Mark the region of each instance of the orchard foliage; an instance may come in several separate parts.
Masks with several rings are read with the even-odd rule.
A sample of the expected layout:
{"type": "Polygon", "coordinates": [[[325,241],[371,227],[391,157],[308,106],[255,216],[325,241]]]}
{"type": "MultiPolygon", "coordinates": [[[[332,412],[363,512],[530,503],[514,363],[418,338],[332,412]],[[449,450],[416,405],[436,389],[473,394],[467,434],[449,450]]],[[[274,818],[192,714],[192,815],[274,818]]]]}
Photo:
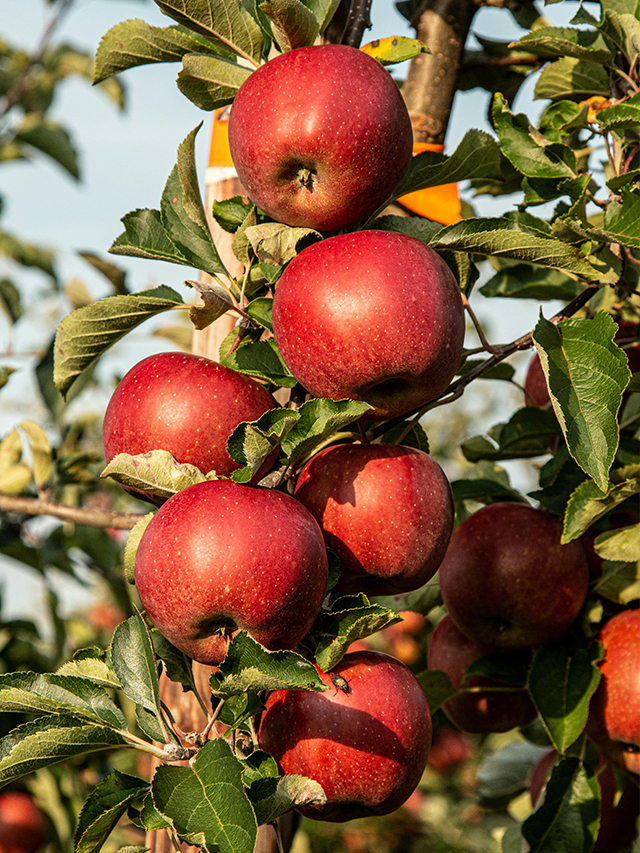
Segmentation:
{"type": "MultiPolygon", "coordinates": [[[[481,50],[466,53],[459,86],[489,90],[492,133],[470,128],[449,155],[428,151],[415,155],[406,174],[381,210],[347,230],[379,229],[411,235],[440,253],[455,275],[467,304],[473,306],[474,288],[490,299],[532,299],[539,304],[539,320],[529,333],[508,344],[493,346],[478,327],[479,346],[468,343],[456,377],[438,399],[386,423],[365,420],[366,402],[309,398],[280,356],[272,331],[272,295],[287,264],[326,234],[273,221],[241,195],[213,203],[213,219],[228,233],[245,273],[234,279],[214,243],[198,182],[194,143],[200,125],[186,134],[156,208],[128,212],[110,253],[166,261],[208,274],[208,282],[189,279],[185,295],[165,285],[131,294],[114,283],[115,295],[76,309],[60,323],[52,351],[54,384],[64,399],[75,392],[108,348],[152,316],[186,310],[195,329],[203,329],[228,312],[240,319],[218,353],[221,364],[259,380],[284,403],[234,430],[226,448],[237,467],[230,479],[247,484],[276,449],[280,458],[268,485],[285,489],[305,462],[330,443],[380,440],[429,450],[429,412],[455,402],[473,381],[515,382],[510,356],[534,347],[542,364],[550,401],[544,408],[524,404],[485,434],[466,437],[461,446],[464,473],[451,484],[458,523],[484,505],[505,501],[536,504],[562,521],[562,543],[590,540],[594,571],[585,605],[569,631],[512,662],[488,653],[472,664],[459,688],[441,671],[415,667],[433,713],[459,694],[474,692],[473,679],[485,675],[509,690],[527,691],[538,716],[523,734],[559,753],[544,803],[519,824],[505,818],[502,851],[590,853],[598,830],[599,792],[593,754],[584,733],[590,701],[600,681],[598,630],[609,618],[640,599],[640,527],[637,517],[640,483],[640,387],[637,373],[640,313],[640,97],[639,82],[640,6],[637,0],[605,0],[580,7],[570,26],[551,27],[529,2],[513,13],[526,33],[514,44],[481,39],[481,50]],[[469,205],[462,220],[448,227],[426,218],[403,215],[394,202],[409,192],[455,182],[504,201],[502,216],[475,216],[469,205]],[[512,487],[502,461],[529,459],[540,477],[536,490],[525,496],[512,487]],[[513,110],[514,97],[529,74],[536,74],[535,97],[547,103],[536,121],[513,110]]],[[[314,780],[281,774],[272,757],[256,748],[256,719],[268,690],[327,690],[313,663],[330,672],[355,641],[363,641],[400,622],[400,612],[417,611],[432,625],[443,613],[437,578],[415,591],[378,599],[336,593],[340,566],[331,559],[328,597],[308,637],[296,651],[267,651],[244,632],[237,633],[203,695],[188,659],[128,604],[106,650],[95,645],[23,672],[18,655],[8,657],[18,671],[0,674],[0,707],[16,724],[0,741],[0,784],[57,766],[131,749],[152,755],[159,765],[152,776],[111,763],[80,811],[74,841],[76,853],[94,853],[106,842],[122,815],[146,831],[166,829],[173,837],[215,852],[252,853],[260,826],[325,796],[314,780]],[[192,692],[203,711],[201,732],[183,733],[161,697],[160,675],[192,692]],[[221,723],[226,737],[207,737],[221,723]]],[[[259,4],[227,0],[154,0],[175,24],[155,28],[140,20],[122,21],[105,35],[96,54],[95,82],[146,63],[181,62],[177,85],[203,111],[230,106],[240,86],[272,53],[314,44],[336,12],[336,0],[272,0],[259,4]]],[[[95,460],[66,454],[64,443],[53,450],[39,425],[22,425],[32,452],[25,454],[15,430],[0,443],[0,484],[4,492],[65,500],[70,479],[83,494],[102,488],[95,460]]],[[[215,477],[215,473],[180,463],[162,448],[140,456],[117,455],[100,476],[162,501],[188,487],[215,477]]],[[[120,553],[106,533],[91,545],[81,526],[61,531],[45,556],[18,538],[19,522],[4,524],[2,551],[28,564],[67,565],[72,545],[96,550],[96,563],[119,569],[120,553]]],[[[533,752],[506,749],[488,758],[481,773],[483,803],[504,807],[525,789],[533,752]]],[[[416,40],[398,38],[365,47],[385,66],[410,59],[426,49],[416,40]]],[[[153,515],[138,515],[121,559],[131,582],[136,549],[153,515]]],[[[11,150],[21,157],[44,136],[16,128],[11,150]]],[[[403,1],[398,8],[410,18],[416,4],[403,1]]],[[[59,65],[44,65],[54,83],[59,65]]]]}

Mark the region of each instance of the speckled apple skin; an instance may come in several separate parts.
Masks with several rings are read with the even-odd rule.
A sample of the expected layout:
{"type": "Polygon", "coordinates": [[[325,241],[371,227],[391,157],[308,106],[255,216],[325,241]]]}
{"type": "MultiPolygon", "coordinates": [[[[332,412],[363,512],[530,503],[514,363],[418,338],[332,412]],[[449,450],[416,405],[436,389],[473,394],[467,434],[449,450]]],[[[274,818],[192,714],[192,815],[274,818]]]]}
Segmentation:
{"type": "Polygon", "coordinates": [[[424,692],[413,673],[397,659],[374,651],[349,652],[329,674],[319,673],[329,690],[322,693],[306,691],[276,691],[268,697],[259,730],[259,745],[274,756],[285,773],[308,776],[322,785],[328,801],[324,806],[305,806],[298,809],[302,814],[320,820],[342,822],[363,816],[387,814],[400,807],[417,787],[425,767],[431,742],[431,716],[424,692]],[[332,679],[336,674],[347,682],[346,691],[334,685],[332,679]]]}
{"type": "MultiPolygon", "coordinates": [[[[119,453],[135,455],[158,449],[168,450],[179,462],[193,464],[205,473],[214,471],[220,476],[228,476],[240,466],[232,460],[227,451],[227,439],[240,422],[256,420],[267,411],[277,407],[277,403],[264,387],[250,378],[204,357],[187,353],[169,352],[149,356],[135,365],[125,374],[112,395],[105,414],[103,430],[103,445],[107,464],[119,453]]],[[[274,462],[271,458],[259,473],[262,477],[274,462]]]]}
{"type": "Polygon", "coordinates": [[[562,528],[560,521],[547,513],[519,503],[497,503],[484,507],[463,521],[454,532],[449,548],[439,570],[439,579],[443,600],[452,619],[464,634],[482,644],[502,649],[512,649],[537,647],[560,636],[575,620],[586,598],[589,578],[587,559],[581,544],[575,540],[565,545],[560,543],[562,528]]]}
{"type": "Polygon", "coordinates": [[[252,73],[241,86],[233,102],[229,122],[229,146],[241,184],[250,199],[273,218],[288,225],[308,227],[322,231],[335,231],[370,216],[388,199],[410,164],[412,153],[412,128],[407,109],[392,76],[375,60],[358,49],[343,45],[318,45],[294,49],[272,59],[252,73]],[[302,167],[314,173],[312,189],[296,178],[302,167]]]}
{"type": "Polygon", "coordinates": [[[332,446],[317,454],[301,471],[294,494],[312,513],[320,525],[327,544],[340,559],[341,578],[337,588],[347,593],[363,592],[369,595],[388,595],[417,589],[433,577],[445,554],[453,530],[454,510],[450,485],[440,466],[427,454],[417,449],[389,444],[351,445],[332,446]]]}
{"type": "Polygon", "coordinates": [[[291,496],[270,489],[236,484],[228,479],[195,484],[177,493],[160,508],[143,533],[135,558],[135,582],[143,607],[158,630],[178,648],[200,663],[216,665],[225,657],[231,633],[242,628],[269,650],[292,649],[307,633],[320,610],[327,589],[328,565],[322,534],[313,516],[291,496]]]}
{"type": "MultiPolygon", "coordinates": [[[[451,722],[461,730],[471,733],[505,732],[528,723],[536,716],[536,710],[526,690],[514,688],[512,692],[506,693],[490,692],[468,693],[457,696],[443,704],[442,709],[451,722]]],[[[436,625],[430,637],[427,652],[427,662],[429,670],[441,670],[448,675],[454,687],[460,688],[465,672],[472,663],[483,655],[498,653],[517,660],[522,653],[500,651],[469,639],[456,626],[447,613],[436,625]]],[[[504,688],[509,685],[484,676],[474,676],[465,682],[465,686],[499,686],[504,688]]]]}
{"type": "Polygon", "coordinates": [[[599,664],[602,675],[601,681],[591,701],[586,732],[598,749],[613,762],[636,774],[640,774],[640,609],[628,609],[613,616],[602,628],[598,637],[604,648],[604,660],[599,664]]]}
{"type": "Polygon", "coordinates": [[[447,388],[458,368],[462,352],[465,326],[463,304],[456,279],[440,256],[415,237],[393,232],[366,230],[329,238],[306,248],[288,265],[277,284],[273,306],[273,331],[283,360],[299,382],[314,395],[338,400],[348,398],[367,402],[374,408],[364,416],[371,419],[384,419],[401,415],[434,399],[447,388]]]}

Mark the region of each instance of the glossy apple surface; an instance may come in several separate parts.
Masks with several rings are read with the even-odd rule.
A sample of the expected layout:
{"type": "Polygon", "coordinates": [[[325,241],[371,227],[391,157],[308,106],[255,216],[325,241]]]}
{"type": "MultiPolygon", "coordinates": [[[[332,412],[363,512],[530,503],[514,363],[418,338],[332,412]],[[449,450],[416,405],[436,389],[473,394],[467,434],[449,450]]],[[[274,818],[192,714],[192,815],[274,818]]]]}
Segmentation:
{"type": "Polygon", "coordinates": [[[5,790],[0,793],[0,853],[35,853],[44,845],[45,839],[46,823],[43,813],[34,801],[31,795],[22,791],[5,790]]]}
{"type": "Polygon", "coordinates": [[[551,400],[545,374],[537,351],[531,358],[523,386],[525,393],[525,405],[534,407],[543,408],[550,404],[551,400]]]}
{"type": "MultiPolygon", "coordinates": [[[[277,403],[264,387],[250,378],[204,357],[186,353],[168,352],[150,356],[132,367],[118,384],[107,407],[103,429],[103,445],[107,464],[119,453],[135,455],[158,449],[168,450],[179,462],[193,464],[205,473],[214,471],[220,476],[228,476],[240,466],[232,460],[227,451],[227,439],[239,423],[256,420],[267,411],[277,407],[277,403]]],[[[268,471],[273,458],[258,472],[257,479],[268,471]]]]}
{"type": "Polygon", "coordinates": [[[614,763],[635,774],[640,774],[640,609],[628,609],[613,616],[600,630],[598,637],[604,648],[604,660],[599,664],[602,675],[600,683],[590,703],[586,732],[597,748],[614,763]]]}
{"type": "Polygon", "coordinates": [[[229,119],[229,147],[240,182],[251,201],[279,222],[332,232],[368,217],[384,204],[408,168],[413,150],[412,128],[406,106],[392,77],[376,60],[357,49],[343,45],[319,45],[295,49],[275,57],[252,73],[240,88],[234,100],[229,119]]]}
{"type": "MultiPolygon", "coordinates": [[[[536,711],[526,689],[522,688],[506,692],[482,692],[461,694],[444,703],[442,709],[451,722],[463,731],[472,733],[504,732],[528,723],[535,717],[536,711]]],[[[448,675],[454,687],[460,688],[466,671],[475,660],[486,654],[502,654],[507,666],[510,658],[519,659],[517,653],[502,652],[469,639],[457,627],[447,613],[436,625],[430,637],[427,652],[427,662],[429,670],[441,670],[448,675]]],[[[473,676],[464,683],[466,687],[507,687],[506,683],[484,676],[473,676]]]]}
{"type": "Polygon", "coordinates": [[[586,554],[578,541],[561,544],[562,526],[560,520],[540,510],[518,503],[496,503],[484,507],[465,519],[454,532],[449,548],[439,570],[441,593],[450,616],[464,634],[482,644],[502,649],[513,649],[537,647],[560,636],[575,620],[586,598],[589,576],[586,554]]]}
{"type": "Polygon", "coordinates": [[[418,681],[408,668],[392,657],[373,651],[349,652],[332,671],[320,677],[331,688],[322,694],[305,691],[276,691],[268,697],[259,730],[259,745],[274,756],[285,773],[305,775],[321,783],[327,798],[326,805],[301,807],[302,814],[320,820],[341,822],[364,816],[386,814],[400,807],[416,788],[426,765],[431,739],[431,718],[425,695],[418,681]]]}
{"type": "Polygon", "coordinates": [[[341,569],[340,589],[346,593],[364,592],[368,595],[386,595],[417,589],[434,575],[446,551],[453,527],[454,510],[450,485],[440,466],[427,454],[415,449],[391,444],[352,444],[329,447],[314,456],[301,471],[294,494],[312,513],[320,525],[327,544],[339,557],[341,569]]]}
{"type": "Polygon", "coordinates": [[[367,230],[333,237],[307,247],[288,265],[277,284],[273,307],[273,329],[280,352],[290,371],[307,390],[320,398],[364,400],[375,408],[367,418],[383,419],[401,415],[432,400],[445,390],[458,369],[462,351],[465,324],[462,300],[456,280],[444,261],[420,240],[400,233],[367,230]]]}
{"type": "MultiPolygon", "coordinates": [[[[595,769],[600,789],[600,824],[592,853],[614,853],[627,849],[637,837],[637,820],[640,813],[640,792],[636,783],[630,779],[619,792],[614,766],[603,758],[595,769]]],[[[532,770],[529,787],[532,805],[536,807],[558,756],[556,750],[550,750],[541,757],[532,770]]]]}
{"type": "Polygon", "coordinates": [[[328,573],[327,557],[321,532],[313,516],[294,498],[274,490],[236,484],[226,479],[193,485],[175,494],[161,507],[146,528],[137,549],[135,561],[135,582],[143,607],[160,632],[187,655],[204,664],[218,664],[223,659],[232,633],[243,628],[257,641],[271,650],[292,649],[308,632],[319,611],[326,592],[328,573]]]}

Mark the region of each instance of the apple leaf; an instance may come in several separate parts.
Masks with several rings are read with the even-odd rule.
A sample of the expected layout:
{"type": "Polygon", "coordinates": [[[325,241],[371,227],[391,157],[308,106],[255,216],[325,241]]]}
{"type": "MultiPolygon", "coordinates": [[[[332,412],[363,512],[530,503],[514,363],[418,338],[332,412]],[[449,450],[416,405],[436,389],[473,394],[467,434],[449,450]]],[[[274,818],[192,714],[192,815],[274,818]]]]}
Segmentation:
{"type": "Polygon", "coordinates": [[[128,295],[119,295],[108,297],[90,305],[78,308],[63,319],[56,332],[54,352],[54,383],[64,398],[79,375],[110,347],[130,331],[152,316],[183,305],[181,297],[173,290],[165,285],[150,290],[128,295]]]}
{"type": "Polygon", "coordinates": [[[269,410],[256,421],[242,423],[237,426],[231,434],[227,442],[227,449],[232,459],[244,467],[231,475],[235,482],[248,482],[256,473],[275,447],[281,444],[283,439],[300,417],[299,413],[291,409],[285,408],[269,410]]]}
{"type": "Polygon", "coordinates": [[[483,436],[477,436],[463,442],[461,446],[462,453],[469,461],[490,460],[495,461],[516,458],[525,458],[548,453],[548,439],[560,435],[560,428],[553,413],[549,411],[532,407],[525,407],[516,411],[507,424],[496,424],[489,432],[490,439],[483,436]]]}
{"type": "Polygon", "coordinates": [[[640,562],[630,562],[604,561],[602,567],[602,575],[593,589],[600,596],[621,605],[625,606],[640,598],[640,562]]]}
{"type": "Polygon", "coordinates": [[[109,249],[109,253],[158,260],[162,260],[183,265],[190,265],[186,258],[182,255],[170,240],[162,224],[160,211],[153,209],[137,209],[125,215],[121,220],[125,227],[125,231],[114,241],[109,249]]]}
{"type": "Polygon", "coordinates": [[[281,266],[292,260],[298,252],[297,245],[303,239],[312,236],[322,239],[322,235],[317,231],[311,228],[293,227],[275,222],[270,222],[253,225],[246,228],[244,232],[258,259],[277,266],[281,266]]]}
{"type": "Polygon", "coordinates": [[[587,480],[583,482],[576,488],[568,502],[565,514],[562,541],[568,542],[580,536],[599,518],[624,501],[640,492],[640,479],[636,478],[623,481],[609,487],[606,491],[602,491],[593,480],[587,480]]]}
{"type": "Polygon", "coordinates": [[[632,64],[637,61],[640,50],[640,25],[637,8],[632,11],[636,14],[622,13],[612,9],[604,8],[602,21],[599,25],[599,30],[616,45],[632,64]]]}
{"type": "Polygon", "coordinates": [[[269,331],[273,332],[272,314],[273,302],[273,297],[258,297],[250,302],[246,307],[246,311],[250,317],[269,331]]]}
{"type": "Polygon", "coordinates": [[[125,814],[130,804],[145,794],[150,788],[149,782],[114,770],[110,775],[100,781],[92,791],[82,807],[74,836],[74,853],[93,853],[100,849],[121,817],[125,814]]]}
{"type": "Polygon", "coordinates": [[[198,331],[206,328],[217,319],[236,307],[236,305],[227,289],[215,281],[211,283],[203,281],[189,280],[184,284],[197,290],[204,305],[192,305],[189,310],[189,319],[198,331]]]}
{"type": "Polygon", "coordinates": [[[547,783],[543,804],[522,824],[522,834],[529,845],[530,853],[589,853],[592,849],[599,825],[600,800],[599,785],[593,773],[576,758],[564,757],[556,764],[547,783]]]}
{"type": "Polygon", "coordinates": [[[322,398],[318,398],[305,402],[298,410],[300,417],[288,432],[283,441],[282,446],[284,452],[289,458],[291,463],[298,461],[311,454],[311,452],[333,434],[357,420],[372,408],[368,403],[346,399],[339,401],[322,398]]]}
{"type": "Polygon", "coordinates": [[[148,628],[140,614],[137,613],[116,627],[108,653],[109,660],[120,682],[122,690],[136,705],[140,705],[161,720],[162,715],[160,708],[160,695],[158,675],[158,669],[148,628]]]}
{"type": "Polygon", "coordinates": [[[305,46],[313,45],[319,34],[319,23],[311,10],[300,0],[264,0],[259,4],[259,8],[269,19],[273,25],[273,35],[282,52],[305,46]]]}
{"type": "Polygon", "coordinates": [[[442,671],[438,670],[427,670],[418,675],[418,679],[426,695],[432,715],[447,701],[456,695],[458,691],[453,685],[448,675],[442,671]]]}
{"type": "Polygon", "coordinates": [[[450,156],[431,151],[425,151],[414,156],[407,172],[392,196],[396,199],[408,193],[427,188],[465,180],[485,178],[500,179],[502,175],[500,164],[500,149],[494,138],[485,132],[475,129],[467,131],[455,150],[450,156]]]}
{"type": "Polygon", "coordinates": [[[600,129],[602,133],[606,133],[634,128],[640,126],[640,92],[627,100],[605,108],[597,112],[597,120],[600,125],[600,129]]]}
{"type": "Polygon", "coordinates": [[[622,398],[622,394],[631,377],[625,354],[612,342],[618,327],[612,317],[604,312],[600,312],[592,319],[566,319],[556,326],[541,316],[533,332],[533,337],[546,375],[554,411],[563,431],[570,454],[580,466],[596,483],[603,492],[608,488],[608,474],[618,446],[618,427],[616,417],[622,398]]]}
{"type": "Polygon", "coordinates": [[[528,665],[529,665],[528,655],[522,655],[517,653],[501,652],[496,652],[482,655],[474,660],[467,668],[462,679],[462,684],[469,679],[478,676],[483,676],[513,687],[525,687],[527,682],[528,665]]]}
{"type": "Polygon", "coordinates": [[[14,139],[18,142],[23,142],[51,158],[76,180],[80,177],[77,153],[68,132],[61,126],[38,113],[28,113],[12,132],[14,139]]]}
{"type": "Polygon", "coordinates": [[[399,615],[378,604],[372,604],[363,592],[357,595],[343,596],[333,602],[331,611],[322,611],[312,631],[321,635],[315,653],[316,662],[323,671],[328,672],[338,664],[348,650],[350,643],[369,636],[403,620],[399,615]]]}
{"type": "MultiPolygon", "coordinates": [[[[139,813],[139,819],[144,829],[148,831],[171,829],[171,824],[157,809],[153,801],[152,791],[150,790],[144,798],[142,808],[139,813]]],[[[147,853],[148,848],[146,848],[140,853],[147,853]]],[[[122,853],[122,851],[117,852],[122,853]]]]}
{"type": "Polygon", "coordinates": [[[432,248],[438,250],[451,250],[471,252],[482,255],[502,257],[562,270],[590,281],[599,281],[604,275],[584,258],[578,247],[569,244],[511,218],[490,218],[474,217],[443,228],[431,244],[432,248]]]}
{"type": "Polygon", "coordinates": [[[88,679],[106,688],[117,689],[120,685],[116,675],[107,662],[105,652],[97,647],[91,647],[78,650],[74,653],[72,660],[64,664],[56,671],[56,675],[68,675],[77,676],[88,679]]]}
{"type": "Polygon", "coordinates": [[[455,480],[451,484],[454,502],[470,500],[479,503],[486,504],[503,501],[524,501],[522,494],[494,480],[474,478],[455,480]]]}
{"type": "Polygon", "coordinates": [[[314,780],[304,776],[296,775],[286,775],[281,777],[265,777],[254,782],[249,788],[247,793],[255,812],[258,825],[263,825],[272,822],[282,815],[296,808],[306,805],[322,805],[326,803],[326,796],[320,784],[314,780]]]}
{"type": "Polygon", "coordinates": [[[296,380],[291,374],[282,359],[273,338],[262,341],[253,341],[243,342],[234,350],[220,360],[223,365],[260,380],[264,380],[282,387],[294,387],[296,380]]]}
{"type": "MultiPolygon", "coordinates": [[[[180,463],[166,450],[153,450],[142,454],[132,455],[122,453],[116,455],[101,473],[101,478],[109,478],[120,484],[160,499],[166,499],[181,490],[191,485],[203,482],[211,478],[202,473],[197,467],[188,463],[180,463]]],[[[212,478],[215,472],[211,472],[212,478]]]]}
{"type": "Polygon", "coordinates": [[[599,643],[595,642],[584,648],[577,650],[572,656],[561,642],[552,642],[542,646],[535,651],[528,678],[528,689],[545,728],[556,750],[561,754],[580,736],[587,721],[589,702],[599,683],[601,674],[597,664],[602,657],[602,651],[599,643]]]}
{"type": "Polygon", "coordinates": [[[615,530],[605,531],[596,538],[594,543],[595,551],[602,559],[611,561],[632,562],[640,561],[640,523],[631,526],[615,530]]]}
{"type": "Polygon", "coordinates": [[[32,480],[31,468],[22,460],[22,438],[15,427],[0,443],[0,491],[9,494],[19,494],[24,491],[32,480]]]}
{"type": "Polygon", "coordinates": [[[152,795],[157,810],[172,825],[180,839],[208,850],[223,853],[253,853],[257,835],[256,816],[242,784],[242,765],[234,755],[230,746],[222,737],[206,742],[189,767],[162,765],[157,768],[152,783],[152,795]]]}
{"type": "Polygon", "coordinates": [[[584,286],[571,277],[559,271],[547,268],[541,268],[522,263],[518,263],[506,267],[500,270],[484,284],[479,290],[486,297],[498,297],[528,299],[532,299],[540,301],[555,299],[570,301],[584,290],[584,286]]]}
{"type": "Polygon", "coordinates": [[[225,51],[230,51],[249,60],[255,68],[260,60],[263,48],[263,37],[259,26],[245,6],[235,0],[216,0],[215,4],[208,0],[154,0],[162,12],[175,20],[189,30],[204,36],[215,45],[225,51]]]}
{"type": "MultiPolygon", "coordinates": [[[[124,550],[123,559],[123,566],[125,579],[130,584],[135,585],[135,558],[140,541],[147,526],[156,513],[152,511],[141,518],[130,531],[128,535],[124,550]]],[[[136,457],[129,457],[133,459],[136,457]]]]}
{"type": "Polygon", "coordinates": [[[66,714],[53,714],[46,717],[41,717],[18,726],[0,740],[0,787],[39,769],[64,760],[94,752],[99,752],[128,745],[121,735],[112,729],[101,725],[96,725],[66,714]]]}
{"type": "Polygon", "coordinates": [[[0,711],[33,714],[73,714],[75,718],[123,731],[127,731],[127,721],[122,712],[113,701],[104,687],[85,677],[45,673],[39,674],[32,672],[0,673],[0,711]]]}
{"type": "Polygon", "coordinates": [[[182,61],[182,68],[177,77],[177,84],[180,91],[200,109],[211,111],[232,103],[240,87],[250,75],[251,70],[221,57],[205,56],[201,54],[187,54],[182,61]]]}
{"type": "Polygon", "coordinates": [[[525,35],[517,43],[512,43],[511,48],[529,50],[535,53],[548,54],[563,57],[571,57],[606,66],[611,66],[615,58],[615,54],[608,40],[604,38],[602,34],[597,31],[566,27],[540,27],[525,35]]]}
{"type": "Polygon", "coordinates": [[[139,19],[129,19],[121,22],[112,27],[101,39],[96,53],[94,78],[92,82],[97,83],[126,69],[151,63],[175,62],[180,61],[185,54],[193,53],[216,54],[220,53],[220,48],[203,38],[181,26],[157,27],[139,19]]]}
{"type": "Polygon", "coordinates": [[[609,73],[604,67],[598,64],[569,57],[561,57],[543,68],[536,83],[534,95],[536,99],[558,100],[562,98],[588,98],[594,96],[610,97],[609,73]]]}
{"type": "Polygon", "coordinates": [[[157,629],[151,628],[150,635],[155,657],[162,662],[166,676],[171,680],[182,685],[184,692],[190,692],[198,693],[193,671],[193,663],[191,658],[171,644],[157,629]]]}
{"type": "Polygon", "coordinates": [[[323,683],[314,665],[297,653],[290,651],[278,651],[270,652],[250,637],[246,631],[240,631],[234,637],[230,644],[225,658],[210,680],[212,695],[218,698],[225,698],[249,691],[258,693],[264,690],[293,689],[304,689],[319,692],[328,689],[323,683]]]}
{"type": "Polygon", "coordinates": [[[418,39],[398,36],[389,36],[381,39],[376,39],[363,45],[360,49],[378,61],[381,65],[386,66],[403,62],[413,58],[421,53],[432,53],[426,44],[418,39]]]}
{"type": "MultiPolygon", "coordinates": [[[[502,748],[483,757],[477,772],[478,782],[478,795],[482,801],[492,803],[502,801],[506,798],[511,799],[527,787],[527,781],[533,768],[542,755],[548,751],[548,747],[541,747],[532,743],[512,742],[507,744],[502,748]]],[[[522,846],[522,837],[519,842],[522,846]]]]}
{"type": "Polygon", "coordinates": [[[371,598],[371,603],[378,604],[395,613],[401,614],[406,611],[414,611],[423,614],[428,614],[433,608],[442,604],[439,585],[432,581],[413,591],[389,596],[376,596],[371,598]]]}
{"type": "Polygon", "coordinates": [[[430,449],[428,436],[423,427],[420,423],[412,424],[411,428],[407,431],[409,424],[406,422],[401,422],[385,432],[381,437],[381,443],[399,444],[403,446],[416,448],[428,454],[430,449]]]}

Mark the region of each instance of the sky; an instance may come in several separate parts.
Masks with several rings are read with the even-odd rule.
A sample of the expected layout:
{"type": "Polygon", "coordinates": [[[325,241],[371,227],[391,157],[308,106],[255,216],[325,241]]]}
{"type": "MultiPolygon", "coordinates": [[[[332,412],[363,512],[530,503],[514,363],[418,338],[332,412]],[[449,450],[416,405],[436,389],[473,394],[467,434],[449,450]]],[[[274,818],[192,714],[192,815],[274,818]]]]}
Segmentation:
{"type": "MultiPolygon", "coordinates": [[[[164,283],[185,294],[183,282],[191,273],[186,268],[170,264],[107,255],[108,247],[123,230],[119,219],[134,208],[158,207],[163,185],[174,164],[178,145],[199,122],[205,120],[197,141],[196,155],[203,189],[212,116],[199,110],[178,91],[174,81],[180,65],[160,64],[132,69],[119,76],[127,90],[127,108],[121,114],[103,93],[76,77],[64,82],[49,115],[69,129],[80,155],[82,181],[76,182],[47,158],[4,164],[0,167],[0,193],[4,198],[1,227],[29,242],[55,247],[63,281],[80,278],[96,299],[110,292],[105,280],[76,255],[79,250],[92,251],[127,269],[132,291],[164,283]]],[[[172,23],[151,0],[75,0],[55,35],[54,43],[66,42],[94,54],[101,37],[114,25],[129,18],[140,18],[161,27],[172,23]]],[[[0,351],[29,352],[42,345],[43,333],[49,335],[59,321],[59,301],[43,297],[44,278],[40,273],[13,269],[0,256],[0,278],[8,276],[19,280],[36,320],[14,337],[0,317],[0,351]]],[[[29,51],[37,44],[52,12],[45,0],[0,0],[0,37],[29,51]]],[[[506,342],[528,331],[537,322],[537,303],[523,301],[505,311],[497,299],[488,308],[478,294],[475,309],[490,324],[493,341],[506,342]]],[[[470,127],[490,130],[486,120],[488,97],[481,89],[457,94],[445,146],[450,152],[470,127]]],[[[37,410],[37,395],[29,393],[24,371],[5,387],[0,408],[0,433],[5,434],[13,423],[27,416],[41,419],[45,412],[37,410]]],[[[117,346],[111,359],[104,359],[104,370],[122,372],[149,352],[167,349],[167,343],[135,331],[117,346]]],[[[414,35],[412,30],[390,0],[372,0],[373,29],[365,33],[364,42],[389,35],[414,35]]],[[[490,38],[514,40],[523,33],[507,11],[484,7],[475,15],[474,31],[490,38]]],[[[579,4],[566,1],[546,7],[544,13],[556,24],[567,23],[579,4]]],[[[532,81],[524,84],[516,102],[516,110],[542,109],[532,104],[532,81]]],[[[490,216],[498,211],[488,200],[476,211],[490,216]]],[[[93,401],[97,408],[106,406],[107,396],[93,401]]],[[[405,72],[401,65],[396,72],[400,78],[405,72]]]]}

